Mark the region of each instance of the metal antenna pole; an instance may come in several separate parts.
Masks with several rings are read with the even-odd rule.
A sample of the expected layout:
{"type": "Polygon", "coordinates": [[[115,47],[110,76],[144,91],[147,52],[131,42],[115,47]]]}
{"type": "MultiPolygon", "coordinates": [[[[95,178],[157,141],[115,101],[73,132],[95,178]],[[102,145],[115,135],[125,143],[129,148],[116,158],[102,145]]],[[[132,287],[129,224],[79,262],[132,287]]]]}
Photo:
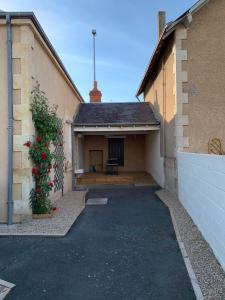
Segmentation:
{"type": "Polygon", "coordinates": [[[96,74],[95,59],[95,44],[96,30],[94,29],[92,30],[93,40],[93,59],[94,67],[93,65],[94,69],[94,83],[96,80],[96,74]]]}

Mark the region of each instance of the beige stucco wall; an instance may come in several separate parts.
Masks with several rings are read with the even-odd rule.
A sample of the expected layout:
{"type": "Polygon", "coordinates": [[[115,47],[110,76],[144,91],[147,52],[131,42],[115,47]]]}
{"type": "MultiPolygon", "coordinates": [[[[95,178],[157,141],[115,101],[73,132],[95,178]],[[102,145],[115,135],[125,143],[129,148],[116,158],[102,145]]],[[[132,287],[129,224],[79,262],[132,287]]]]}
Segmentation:
{"type": "Polygon", "coordinates": [[[124,166],[123,170],[126,171],[144,171],[145,169],[145,136],[143,135],[127,135],[124,141],[124,166]]]}
{"type": "MultiPolygon", "coordinates": [[[[119,172],[139,172],[145,170],[145,135],[127,135],[124,139],[124,167],[119,167],[119,172]]],[[[89,168],[89,150],[103,150],[103,162],[104,166],[108,157],[108,139],[103,135],[97,135],[95,136],[90,135],[84,136],[84,168],[87,172],[89,168]]]]}
{"type": "MultiPolygon", "coordinates": [[[[30,94],[37,81],[39,81],[41,88],[46,94],[51,104],[58,104],[58,115],[63,121],[64,130],[63,131],[65,144],[64,151],[67,166],[64,173],[64,192],[66,193],[72,189],[72,158],[71,123],[73,117],[79,103],[78,96],[60,67],[30,20],[12,20],[13,47],[13,96],[14,104],[13,108],[14,118],[14,150],[13,154],[14,160],[13,189],[14,211],[14,222],[18,222],[31,217],[31,212],[29,204],[29,194],[30,190],[33,186],[33,180],[31,174],[31,164],[28,158],[28,149],[22,145],[28,140],[32,140],[34,135],[34,130],[30,108],[30,94]]],[[[1,169],[0,178],[0,222],[6,222],[6,216],[7,166],[7,98],[6,39],[6,25],[0,24],[0,45],[1,49],[0,54],[1,67],[0,72],[1,77],[0,86],[1,98],[0,123],[0,130],[2,141],[0,160],[1,169]]],[[[60,197],[61,192],[52,193],[51,197],[54,200],[60,197]]]]}
{"type": "Polygon", "coordinates": [[[88,172],[90,164],[90,157],[89,151],[92,150],[99,150],[103,151],[103,165],[107,160],[108,152],[107,137],[106,139],[104,135],[88,135],[83,137],[83,148],[84,156],[83,154],[84,162],[84,168],[85,172],[88,172]]]}
{"type": "MultiPolygon", "coordinates": [[[[72,189],[72,182],[71,178],[72,174],[72,159],[67,157],[68,151],[68,147],[71,147],[71,141],[69,138],[70,126],[72,125],[66,123],[66,121],[72,121],[79,102],[77,97],[73,90],[66,81],[62,74],[57,67],[57,66],[50,58],[37,37],[34,37],[34,47],[33,56],[35,57],[34,62],[34,77],[33,81],[39,80],[40,85],[42,90],[45,91],[50,103],[58,105],[57,115],[63,120],[64,124],[64,142],[65,140],[64,149],[64,153],[66,157],[65,164],[66,162],[68,166],[68,170],[64,174],[65,178],[64,179],[64,192],[66,193],[72,189]]],[[[52,195],[53,196],[60,196],[60,192],[52,195]]]]}
{"type": "Polygon", "coordinates": [[[166,157],[174,157],[174,146],[175,142],[174,131],[175,102],[174,87],[174,83],[175,79],[173,73],[174,61],[173,44],[173,40],[171,40],[165,52],[163,59],[159,62],[157,71],[154,79],[149,81],[144,94],[145,101],[152,103],[157,117],[159,117],[161,122],[163,132],[163,125],[165,131],[164,135],[165,139],[164,144],[164,149],[161,149],[161,153],[164,153],[166,157]]]}
{"type": "Polygon", "coordinates": [[[0,101],[0,135],[1,139],[0,156],[0,222],[6,222],[6,212],[7,190],[7,126],[8,122],[7,113],[8,112],[7,105],[7,68],[6,37],[6,33],[5,26],[0,25],[0,60],[1,64],[0,71],[0,101]]]}
{"type": "MultiPolygon", "coordinates": [[[[176,147],[175,134],[175,116],[176,112],[175,81],[175,76],[174,71],[175,67],[174,44],[174,40],[175,39],[171,38],[165,51],[165,53],[158,65],[158,69],[156,70],[155,74],[149,82],[146,88],[144,93],[144,97],[145,101],[152,103],[156,117],[160,118],[161,126],[161,130],[160,134],[161,138],[160,145],[160,151],[161,155],[164,159],[164,174],[161,174],[161,178],[165,178],[165,187],[174,193],[176,189],[176,172],[175,151],[176,147]]],[[[150,149],[146,155],[151,157],[147,158],[147,162],[152,160],[151,156],[155,152],[150,149]]],[[[161,165],[161,157],[158,157],[158,165],[161,165]]]]}
{"type": "Polygon", "coordinates": [[[186,151],[204,153],[208,153],[208,142],[210,138],[217,137],[221,139],[223,143],[223,147],[225,150],[225,137],[224,133],[225,123],[225,46],[224,31],[225,9],[225,0],[211,0],[193,16],[192,24],[187,32],[187,40],[183,42],[183,48],[187,50],[187,54],[188,58],[187,63],[183,63],[183,68],[187,70],[188,78],[188,83],[183,85],[183,90],[188,93],[188,99],[187,112],[189,116],[189,126],[186,127],[186,135],[189,136],[189,148],[185,148],[186,151]]]}

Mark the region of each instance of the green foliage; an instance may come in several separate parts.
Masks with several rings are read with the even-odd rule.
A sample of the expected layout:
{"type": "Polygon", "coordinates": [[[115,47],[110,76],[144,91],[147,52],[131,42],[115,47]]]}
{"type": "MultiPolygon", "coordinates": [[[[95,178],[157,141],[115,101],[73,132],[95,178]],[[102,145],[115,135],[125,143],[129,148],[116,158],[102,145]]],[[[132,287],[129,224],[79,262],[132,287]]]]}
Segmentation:
{"type": "Polygon", "coordinates": [[[58,128],[57,117],[56,113],[57,109],[57,106],[53,105],[52,107],[49,106],[47,97],[46,97],[44,92],[40,90],[40,86],[38,83],[36,87],[35,87],[31,93],[31,106],[32,118],[37,134],[41,136],[46,140],[44,141],[55,141],[57,136],[58,128]]]}
{"type": "Polygon", "coordinates": [[[52,207],[50,201],[46,196],[45,192],[42,193],[37,196],[35,189],[32,189],[30,192],[30,201],[32,210],[34,214],[43,214],[50,213],[52,209],[52,207]]]}
{"type": "Polygon", "coordinates": [[[39,84],[38,84],[33,90],[31,94],[31,104],[32,120],[33,120],[36,132],[35,140],[32,142],[28,141],[23,145],[29,147],[29,157],[33,163],[32,174],[35,181],[35,187],[30,192],[30,202],[32,209],[33,213],[38,214],[50,213],[52,208],[49,198],[49,194],[55,184],[51,181],[50,174],[52,167],[52,163],[55,158],[53,152],[51,152],[51,145],[56,144],[57,134],[59,134],[59,128],[57,116],[56,112],[58,107],[54,106],[50,107],[46,96],[44,92],[40,90],[39,84]]]}

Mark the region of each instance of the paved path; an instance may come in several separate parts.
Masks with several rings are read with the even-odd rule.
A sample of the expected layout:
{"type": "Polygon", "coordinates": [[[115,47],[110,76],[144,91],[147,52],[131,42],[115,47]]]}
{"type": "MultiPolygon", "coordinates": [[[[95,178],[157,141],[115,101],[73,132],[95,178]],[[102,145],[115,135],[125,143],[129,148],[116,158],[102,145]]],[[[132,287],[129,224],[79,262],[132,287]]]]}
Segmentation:
{"type": "Polygon", "coordinates": [[[147,187],[129,188],[122,187],[115,189],[94,189],[89,192],[88,197],[109,197],[109,204],[100,206],[87,206],[85,210],[65,238],[0,238],[0,278],[15,283],[16,287],[6,299],[21,300],[117,300],[190,300],[195,298],[175,237],[168,209],[154,194],[154,188],[147,187]]]}

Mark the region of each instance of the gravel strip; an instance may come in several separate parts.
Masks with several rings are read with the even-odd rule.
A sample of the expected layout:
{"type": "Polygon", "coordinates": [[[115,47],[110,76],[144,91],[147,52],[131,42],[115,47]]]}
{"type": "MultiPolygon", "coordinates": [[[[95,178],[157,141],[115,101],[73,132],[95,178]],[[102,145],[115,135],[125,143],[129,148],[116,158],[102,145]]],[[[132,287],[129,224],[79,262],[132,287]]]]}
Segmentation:
{"type": "Polygon", "coordinates": [[[203,294],[205,300],[225,300],[225,274],[222,268],[215,257],[212,250],[201,234],[197,227],[193,222],[191,218],[186,211],[180,202],[171,195],[168,191],[164,190],[160,190],[155,193],[168,207],[173,214],[175,218],[181,238],[184,244],[187,253],[194,271],[203,294]]]}
{"type": "Polygon", "coordinates": [[[68,193],[53,205],[58,208],[57,214],[52,218],[44,219],[33,219],[29,221],[19,224],[8,225],[4,224],[0,224],[0,236],[33,236],[56,237],[61,237],[65,236],[77,218],[85,207],[85,191],[77,191],[68,193]]]}

